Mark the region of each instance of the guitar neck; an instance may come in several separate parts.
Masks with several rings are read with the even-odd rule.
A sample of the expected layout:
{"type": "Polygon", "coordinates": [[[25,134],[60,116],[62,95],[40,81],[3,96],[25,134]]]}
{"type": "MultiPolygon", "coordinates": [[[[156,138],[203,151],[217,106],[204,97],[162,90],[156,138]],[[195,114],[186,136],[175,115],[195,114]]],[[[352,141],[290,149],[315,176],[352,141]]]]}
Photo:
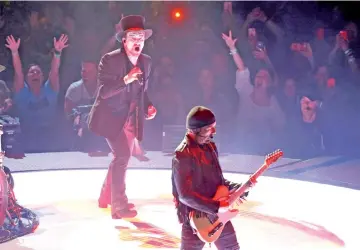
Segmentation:
{"type": "Polygon", "coordinates": [[[234,198],[233,200],[235,201],[244,194],[249,187],[250,187],[251,183],[254,183],[257,179],[269,166],[268,164],[264,163],[255,173],[250,176],[248,180],[237,189],[233,194],[234,198]]]}
{"type": "Polygon", "coordinates": [[[263,174],[263,172],[265,172],[267,170],[270,165],[266,164],[265,162],[254,174],[250,176],[249,181],[248,179],[247,184],[252,184],[249,182],[256,181],[259,176],[263,174]]]}

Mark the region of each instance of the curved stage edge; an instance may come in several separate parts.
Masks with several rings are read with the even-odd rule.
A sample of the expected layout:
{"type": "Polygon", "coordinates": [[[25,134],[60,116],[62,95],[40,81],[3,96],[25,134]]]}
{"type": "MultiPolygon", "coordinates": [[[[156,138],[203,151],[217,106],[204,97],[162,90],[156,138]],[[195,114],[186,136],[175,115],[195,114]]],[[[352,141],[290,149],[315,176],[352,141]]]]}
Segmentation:
{"type": "MultiPolygon", "coordinates": [[[[101,170],[48,171],[15,173],[15,190],[19,203],[35,211],[40,216],[40,225],[35,233],[0,245],[0,249],[15,250],[46,250],[105,249],[109,250],[122,249],[136,250],[145,248],[166,249],[179,249],[180,235],[180,226],[177,221],[171,194],[170,170],[133,169],[128,172],[127,187],[129,199],[134,202],[139,213],[137,218],[129,220],[111,220],[110,209],[97,209],[97,199],[106,171],[101,170]]],[[[354,250],[360,249],[356,227],[360,223],[360,219],[357,215],[360,210],[360,191],[341,187],[302,181],[263,176],[259,178],[257,186],[252,190],[247,202],[242,205],[240,213],[233,221],[242,250],[276,249],[313,250],[349,249],[354,250]]],[[[228,179],[240,182],[246,179],[247,175],[226,173],[228,179]]]]}
{"type": "MultiPolygon", "coordinates": [[[[264,174],[264,176],[278,177],[282,178],[309,181],[319,183],[351,188],[360,190],[360,159],[340,156],[326,157],[320,157],[302,160],[286,158],[286,151],[285,156],[270,167],[264,174]]],[[[107,169],[111,158],[111,154],[106,157],[89,157],[86,153],[76,152],[57,152],[55,153],[41,153],[27,154],[25,158],[21,159],[12,159],[6,158],[4,164],[10,168],[12,172],[55,170],[88,169],[107,169]]],[[[249,174],[255,172],[264,160],[264,156],[233,154],[220,154],[220,160],[223,172],[249,174]]],[[[130,169],[171,169],[171,154],[167,154],[157,151],[151,151],[146,154],[150,161],[138,161],[136,158],[132,157],[129,164],[130,169]]]]}

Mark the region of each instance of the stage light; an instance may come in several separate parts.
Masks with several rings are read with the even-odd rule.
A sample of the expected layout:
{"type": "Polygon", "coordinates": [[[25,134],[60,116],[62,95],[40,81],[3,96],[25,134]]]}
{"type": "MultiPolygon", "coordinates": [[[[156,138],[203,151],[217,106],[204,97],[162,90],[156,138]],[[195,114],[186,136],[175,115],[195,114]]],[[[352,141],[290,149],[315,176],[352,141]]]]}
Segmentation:
{"type": "Polygon", "coordinates": [[[173,19],[177,21],[181,21],[183,18],[183,13],[182,11],[178,9],[174,9],[172,12],[172,19],[173,19]]]}

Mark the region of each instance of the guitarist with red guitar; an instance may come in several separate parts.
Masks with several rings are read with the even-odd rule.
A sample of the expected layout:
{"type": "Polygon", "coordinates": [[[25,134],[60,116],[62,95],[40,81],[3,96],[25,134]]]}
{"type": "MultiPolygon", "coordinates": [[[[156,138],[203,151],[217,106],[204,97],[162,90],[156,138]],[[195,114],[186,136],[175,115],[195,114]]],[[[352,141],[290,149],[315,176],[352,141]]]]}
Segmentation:
{"type": "Polygon", "coordinates": [[[210,109],[200,106],[193,107],[187,117],[186,122],[187,132],[184,139],[177,148],[174,155],[172,163],[172,180],[173,194],[179,221],[182,225],[181,242],[180,250],[202,250],[206,243],[214,243],[219,250],[229,249],[233,250],[240,249],[234,228],[230,220],[239,212],[231,207],[237,202],[242,202],[248,194],[248,189],[256,183],[256,178],[264,172],[269,166],[272,163],[282,156],[282,152],[278,151],[267,157],[263,166],[254,174],[249,179],[246,183],[242,184],[233,183],[224,178],[218,159],[218,152],[215,144],[212,140],[213,136],[216,132],[216,123],[215,116],[210,109]]]}

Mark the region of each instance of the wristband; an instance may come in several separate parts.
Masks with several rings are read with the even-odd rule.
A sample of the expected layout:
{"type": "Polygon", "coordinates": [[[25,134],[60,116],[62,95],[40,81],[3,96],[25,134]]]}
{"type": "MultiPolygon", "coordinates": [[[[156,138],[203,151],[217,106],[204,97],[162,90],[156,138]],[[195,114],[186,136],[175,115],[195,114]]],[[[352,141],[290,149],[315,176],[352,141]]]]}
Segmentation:
{"type": "Polygon", "coordinates": [[[347,49],[344,53],[346,54],[344,55],[348,55],[352,54],[352,50],[351,49],[347,49]]]}
{"type": "Polygon", "coordinates": [[[58,58],[62,57],[61,56],[61,52],[57,51],[58,50],[54,50],[54,56],[58,58]]]}
{"type": "Polygon", "coordinates": [[[236,48],[229,51],[231,52],[228,54],[232,55],[237,54],[237,49],[236,48]]]}

